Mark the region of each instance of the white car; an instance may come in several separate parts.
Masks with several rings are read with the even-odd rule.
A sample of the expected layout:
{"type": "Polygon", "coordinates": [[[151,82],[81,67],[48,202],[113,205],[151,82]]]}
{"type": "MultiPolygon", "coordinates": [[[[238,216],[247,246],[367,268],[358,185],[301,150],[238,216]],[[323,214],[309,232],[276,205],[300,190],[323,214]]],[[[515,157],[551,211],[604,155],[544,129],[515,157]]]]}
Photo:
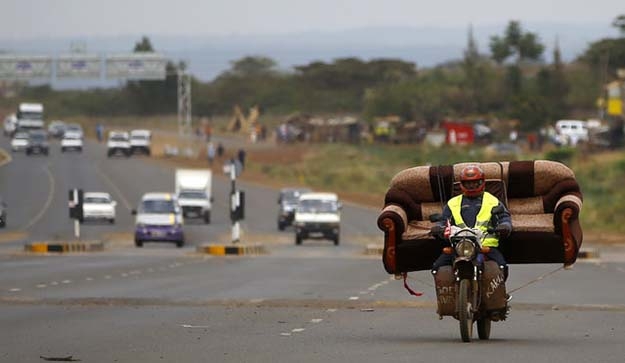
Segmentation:
{"type": "Polygon", "coordinates": [[[110,157],[117,154],[120,154],[124,156],[129,157],[131,154],[130,137],[128,131],[110,131],[107,143],[107,156],[110,157]]]}
{"type": "Polygon", "coordinates": [[[71,131],[66,131],[63,136],[61,143],[61,153],[70,150],[75,150],[82,153],[83,144],[83,140],[81,134],[77,132],[71,131]]]}
{"type": "Polygon", "coordinates": [[[28,147],[29,143],[29,134],[26,132],[16,132],[11,141],[11,149],[13,152],[17,151],[24,150],[28,147]]]}
{"type": "Polygon", "coordinates": [[[101,192],[85,192],[83,196],[83,220],[108,220],[111,224],[115,224],[116,212],[116,201],[114,201],[109,193],[101,192]]]}

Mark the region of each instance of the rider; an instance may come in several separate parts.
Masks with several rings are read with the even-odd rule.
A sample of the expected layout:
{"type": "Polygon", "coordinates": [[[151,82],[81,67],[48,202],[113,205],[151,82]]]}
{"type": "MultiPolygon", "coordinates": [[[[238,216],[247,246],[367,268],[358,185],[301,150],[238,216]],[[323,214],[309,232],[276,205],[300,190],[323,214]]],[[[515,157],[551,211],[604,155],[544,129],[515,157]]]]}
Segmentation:
{"type": "MultiPolygon", "coordinates": [[[[485,255],[491,260],[495,261],[503,271],[505,280],[508,276],[508,268],[503,255],[498,248],[499,244],[499,238],[505,238],[509,236],[512,230],[511,215],[500,200],[485,190],[485,176],[483,171],[477,164],[464,167],[460,174],[460,186],[462,194],[454,197],[449,200],[444,208],[441,221],[431,228],[431,234],[442,240],[448,219],[452,226],[477,228],[488,234],[482,244],[485,247],[490,247],[490,251],[485,255]],[[487,233],[489,227],[494,228],[495,233],[487,233]]],[[[432,274],[436,274],[440,266],[451,265],[453,261],[453,255],[442,253],[434,263],[432,269],[432,274]]],[[[448,245],[448,240],[444,239],[448,245]]]]}

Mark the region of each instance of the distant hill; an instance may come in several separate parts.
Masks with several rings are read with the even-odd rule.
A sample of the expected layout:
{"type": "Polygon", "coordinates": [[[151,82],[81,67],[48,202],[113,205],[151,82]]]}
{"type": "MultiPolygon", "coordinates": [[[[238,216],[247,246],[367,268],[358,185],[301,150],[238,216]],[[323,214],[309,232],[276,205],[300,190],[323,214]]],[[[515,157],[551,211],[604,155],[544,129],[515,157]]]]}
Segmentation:
{"type": "MultiPolygon", "coordinates": [[[[248,55],[262,55],[274,59],[282,70],[291,70],[293,66],[307,64],[313,61],[331,62],[334,58],[355,57],[365,60],[377,58],[396,58],[416,63],[419,68],[426,68],[451,60],[461,58],[467,43],[468,25],[453,28],[414,27],[392,27],[362,28],[341,31],[267,35],[189,36],[154,35],[147,34],[155,48],[174,61],[184,60],[195,77],[203,81],[209,81],[230,68],[230,62],[248,55]]],[[[617,36],[617,31],[608,24],[569,24],[521,23],[524,29],[538,34],[542,42],[546,45],[545,60],[550,62],[554,44],[558,40],[564,61],[569,61],[585,51],[588,44],[602,38],[617,36]]],[[[33,39],[19,41],[0,38],[0,51],[8,53],[45,54],[54,56],[68,52],[72,43],[80,42],[86,45],[88,52],[101,54],[130,52],[143,34],[83,39],[79,38],[33,39]]],[[[473,30],[480,52],[487,54],[489,38],[494,35],[502,35],[505,25],[496,26],[474,26],[473,30]]],[[[117,86],[117,82],[92,81],[88,82],[65,82],[55,81],[52,85],[58,88],[93,86],[117,86]]]]}

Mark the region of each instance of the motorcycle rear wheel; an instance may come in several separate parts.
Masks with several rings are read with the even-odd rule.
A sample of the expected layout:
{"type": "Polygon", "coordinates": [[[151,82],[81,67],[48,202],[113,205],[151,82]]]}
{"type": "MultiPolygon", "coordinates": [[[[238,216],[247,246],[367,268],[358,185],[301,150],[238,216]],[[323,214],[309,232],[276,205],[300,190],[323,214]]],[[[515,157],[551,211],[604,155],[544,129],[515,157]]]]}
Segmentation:
{"type": "Polygon", "coordinates": [[[459,285],[458,304],[458,317],[461,337],[463,342],[471,342],[473,330],[473,316],[472,305],[469,299],[470,295],[470,291],[471,281],[468,279],[461,280],[459,285]]]}
{"type": "Polygon", "coordinates": [[[477,321],[477,327],[478,335],[481,340],[488,340],[490,336],[491,328],[491,320],[487,317],[485,317],[478,320],[477,321]]]}

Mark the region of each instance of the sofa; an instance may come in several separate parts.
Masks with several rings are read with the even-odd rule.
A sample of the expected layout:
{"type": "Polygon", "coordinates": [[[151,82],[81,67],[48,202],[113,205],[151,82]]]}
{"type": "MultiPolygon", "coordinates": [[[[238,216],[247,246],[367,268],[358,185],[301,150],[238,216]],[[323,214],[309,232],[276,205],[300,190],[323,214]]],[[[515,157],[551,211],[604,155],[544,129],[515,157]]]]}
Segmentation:
{"type": "Polygon", "coordinates": [[[583,195],[572,170],[560,162],[544,160],[471,163],[458,163],[453,165],[417,166],[400,171],[392,179],[384,201],[384,206],[377,220],[378,226],[384,233],[383,266],[390,275],[414,271],[429,270],[433,262],[442,252],[442,242],[430,235],[430,216],[442,213],[442,208],[450,198],[460,193],[458,180],[461,169],[470,164],[478,164],[485,172],[486,190],[498,197],[507,207],[511,214],[513,227],[511,235],[500,243],[500,248],[508,264],[561,263],[567,266],[575,263],[583,238],[579,217],[583,201],[583,195]]]}

